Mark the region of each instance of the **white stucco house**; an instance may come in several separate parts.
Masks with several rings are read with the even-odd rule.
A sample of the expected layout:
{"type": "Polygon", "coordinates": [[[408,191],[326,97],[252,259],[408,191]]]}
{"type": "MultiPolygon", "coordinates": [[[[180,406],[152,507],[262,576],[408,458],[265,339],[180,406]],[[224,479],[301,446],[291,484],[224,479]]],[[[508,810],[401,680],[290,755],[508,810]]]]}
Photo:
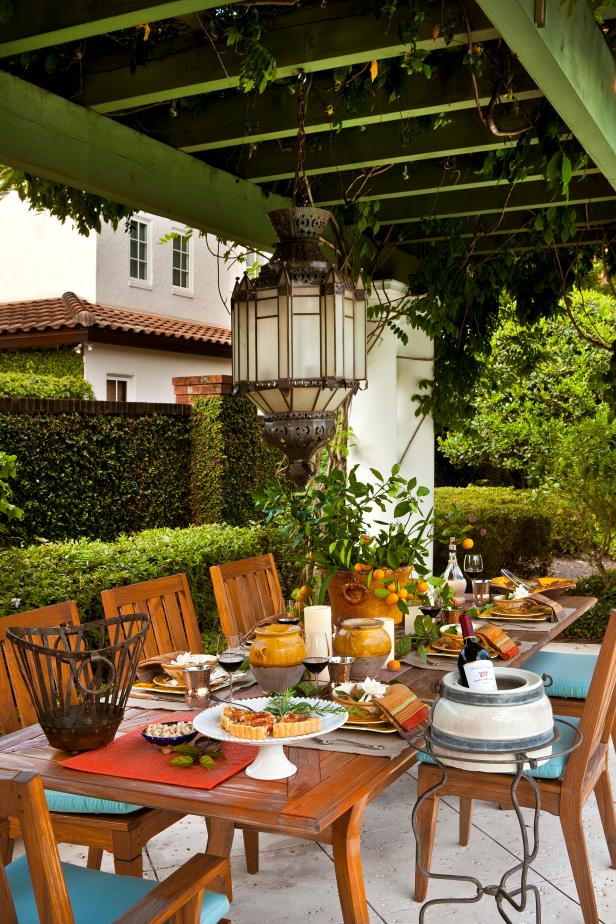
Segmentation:
{"type": "Polygon", "coordinates": [[[105,225],[101,233],[83,237],[68,222],[63,225],[48,213],[30,211],[14,192],[0,200],[0,350],[69,344],[83,354],[85,378],[92,384],[97,400],[175,402],[172,377],[231,373],[228,301],[235,276],[216,255],[216,238],[189,234],[186,228],[167,219],[140,213],[114,231],[105,225]],[[176,236],[163,242],[173,232],[176,236]]]}

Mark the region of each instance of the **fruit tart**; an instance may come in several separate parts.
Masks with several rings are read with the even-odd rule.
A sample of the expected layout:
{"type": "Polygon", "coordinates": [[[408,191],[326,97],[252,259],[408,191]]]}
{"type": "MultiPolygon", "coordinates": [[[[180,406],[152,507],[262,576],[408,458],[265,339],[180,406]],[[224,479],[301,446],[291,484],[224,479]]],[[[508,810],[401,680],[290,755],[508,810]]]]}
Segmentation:
{"type": "Polygon", "coordinates": [[[279,738],[294,737],[316,733],[322,729],[321,717],[314,715],[308,715],[290,712],[279,718],[272,728],[272,737],[279,738]]]}
{"type": "Polygon", "coordinates": [[[246,740],[264,740],[269,737],[278,738],[293,737],[315,733],[321,730],[321,719],[317,716],[306,715],[298,713],[288,712],[281,716],[276,716],[268,712],[252,712],[228,706],[222,710],[220,721],[221,727],[231,735],[246,740]]]}

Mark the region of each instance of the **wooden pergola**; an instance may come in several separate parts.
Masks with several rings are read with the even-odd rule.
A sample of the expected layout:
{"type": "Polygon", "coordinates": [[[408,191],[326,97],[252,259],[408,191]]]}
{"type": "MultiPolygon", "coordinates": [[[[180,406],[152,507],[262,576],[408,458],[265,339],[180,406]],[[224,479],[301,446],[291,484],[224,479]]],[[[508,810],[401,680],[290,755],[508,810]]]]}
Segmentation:
{"type": "MultiPolygon", "coordinates": [[[[557,0],[477,0],[473,2],[425,3],[426,15],[413,38],[415,50],[429,52],[433,76],[406,79],[398,96],[374,98],[335,122],[339,100],[334,91],[336,69],[399,57],[409,52],[408,6],[401,4],[392,19],[374,17],[371,4],[341,1],[258,7],[268,18],[263,43],[276,60],[276,78],[263,93],[239,91],[243,58],[232,48],[222,51],[209,40],[199,12],[247,4],[210,0],[68,0],[21,0],[0,30],[0,163],[86,190],[139,209],[153,212],[246,245],[267,248],[273,241],[267,211],[289,204],[290,180],[294,176],[297,123],[296,76],[303,70],[309,77],[307,174],[311,177],[315,203],[327,207],[348,201],[348,190],[360,183],[362,200],[380,200],[378,218],[384,229],[393,226],[383,271],[404,280],[439,231],[426,231],[425,219],[460,217],[464,235],[485,231],[477,251],[495,251],[517,231],[517,246],[524,246],[524,232],[539,208],[575,206],[578,242],[597,242],[616,232],[616,68],[610,49],[585,0],[576,0],[571,11],[557,0]],[[572,177],[568,195],[554,195],[532,153],[526,175],[512,186],[480,172],[485,152],[515,145],[517,138],[495,131],[481,115],[495,99],[491,73],[476,76],[448,64],[471,43],[488,48],[507,47],[511,53],[515,93],[497,97],[499,123],[524,125],[524,117],[544,96],[588,155],[589,163],[572,177]],[[144,60],[135,60],[130,45],[113,39],[146,24],[179,17],[183,29],[154,44],[144,60]],[[51,74],[35,63],[43,50],[64,55],[73,47],[71,64],[51,74]],[[456,14],[449,35],[434,25],[449,6],[456,14]],[[422,132],[422,118],[443,114],[442,126],[422,132]],[[24,69],[34,52],[34,66],[24,69]],[[181,105],[188,98],[199,105],[181,105]]],[[[605,14],[608,27],[616,15],[616,7],[605,14]]]]}

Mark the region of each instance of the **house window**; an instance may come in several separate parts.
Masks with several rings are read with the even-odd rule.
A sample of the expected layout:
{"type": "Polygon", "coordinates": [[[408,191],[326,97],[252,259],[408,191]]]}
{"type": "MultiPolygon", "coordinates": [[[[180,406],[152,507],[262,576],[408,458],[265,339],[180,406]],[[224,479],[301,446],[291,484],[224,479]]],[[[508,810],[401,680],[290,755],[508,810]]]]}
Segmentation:
{"type": "Polygon", "coordinates": [[[106,383],[106,400],[114,402],[127,402],[127,390],[128,382],[127,378],[113,377],[108,377],[106,383]]]}
{"type": "Polygon", "coordinates": [[[190,289],[190,237],[179,233],[173,239],[172,280],[173,287],[184,289],[190,289]]]}
{"type": "Polygon", "coordinates": [[[129,275],[131,279],[147,282],[149,277],[148,256],[148,223],[137,219],[130,220],[130,246],[129,275]]]}

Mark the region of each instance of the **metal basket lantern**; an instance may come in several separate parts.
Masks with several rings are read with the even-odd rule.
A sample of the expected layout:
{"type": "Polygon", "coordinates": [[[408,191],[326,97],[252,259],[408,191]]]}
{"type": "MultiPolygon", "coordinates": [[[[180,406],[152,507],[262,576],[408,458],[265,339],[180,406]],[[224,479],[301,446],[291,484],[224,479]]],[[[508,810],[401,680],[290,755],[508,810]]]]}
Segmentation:
{"type": "Polygon", "coordinates": [[[39,723],[51,746],[68,751],[85,751],[104,746],[112,741],[122,719],[150,623],[148,614],[131,614],[74,626],[63,626],[47,628],[27,627],[8,628],[6,634],[12,644],[21,675],[36,712],[39,723]]]}

